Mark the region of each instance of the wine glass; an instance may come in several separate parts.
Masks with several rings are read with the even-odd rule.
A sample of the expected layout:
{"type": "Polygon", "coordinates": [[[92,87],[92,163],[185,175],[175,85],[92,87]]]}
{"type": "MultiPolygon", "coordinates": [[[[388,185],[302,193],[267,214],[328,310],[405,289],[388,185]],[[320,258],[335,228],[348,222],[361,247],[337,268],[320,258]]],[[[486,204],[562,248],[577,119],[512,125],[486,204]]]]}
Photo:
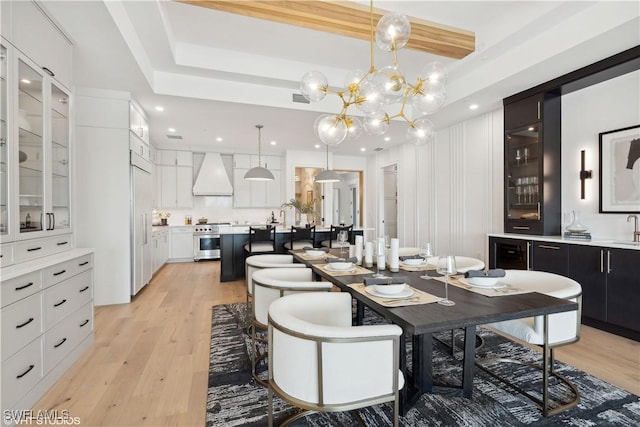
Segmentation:
{"type": "MultiPolygon", "coordinates": [[[[421,246],[419,251],[419,255],[424,258],[425,262],[427,262],[429,258],[433,256],[432,247],[430,242],[424,242],[421,246]]],[[[431,279],[431,277],[426,274],[422,276],[421,277],[421,278],[426,279],[431,279]]]]}
{"type": "Polygon", "coordinates": [[[340,245],[340,251],[341,255],[342,255],[345,245],[345,244],[348,239],[348,234],[346,230],[341,230],[343,231],[339,231],[338,234],[337,238],[340,245]]]}
{"type": "Polygon", "coordinates": [[[371,276],[375,278],[385,277],[385,275],[381,273],[380,272],[380,262],[378,262],[382,256],[383,258],[385,254],[385,247],[377,242],[376,242],[375,246],[376,268],[376,273],[371,276]]]}
{"type": "Polygon", "coordinates": [[[449,275],[457,273],[456,266],[455,257],[451,255],[445,256],[440,256],[438,260],[437,267],[437,272],[445,276],[445,299],[438,301],[439,304],[447,306],[451,306],[455,305],[455,302],[448,299],[448,285],[449,275]]]}

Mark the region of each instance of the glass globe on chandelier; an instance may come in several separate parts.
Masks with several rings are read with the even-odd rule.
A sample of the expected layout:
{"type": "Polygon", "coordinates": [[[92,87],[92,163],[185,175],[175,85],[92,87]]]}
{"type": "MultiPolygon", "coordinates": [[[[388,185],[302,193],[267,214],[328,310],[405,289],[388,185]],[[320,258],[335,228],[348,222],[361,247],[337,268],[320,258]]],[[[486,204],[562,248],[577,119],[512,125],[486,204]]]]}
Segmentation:
{"type": "Polygon", "coordinates": [[[427,64],[418,76],[415,84],[408,83],[398,65],[397,51],[405,46],[409,39],[411,28],[408,17],[400,14],[387,14],[380,19],[375,30],[375,40],[378,47],[393,54],[394,63],[377,70],[374,65],[374,47],[373,0],[370,4],[371,52],[371,62],[369,71],[355,70],[348,73],[344,80],[344,89],[336,91],[329,88],[327,78],[320,71],[311,71],[302,76],[301,89],[303,96],[314,102],[321,101],[328,94],[338,95],[344,105],[338,114],[323,114],[317,118],[314,125],[314,132],[324,144],[336,146],[346,140],[351,140],[359,137],[363,130],[372,135],[382,135],[388,130],[391,120],[398,118],[403,120],[408,124],[406,139],[420,145],[426,142],[434,135],[433,124],[426,116],[438,111],[446,100],[446,74],[443,64],[436,62],[427,64]],[[394,104],[400,104],[399,111],[390,115],[384,108],[394,104]],[[354,105],[364,117],[363,119],[348,114],[349,109],[354,105]],[[411,119],[405,111],[408,103],[411,108],[411,119]]]}

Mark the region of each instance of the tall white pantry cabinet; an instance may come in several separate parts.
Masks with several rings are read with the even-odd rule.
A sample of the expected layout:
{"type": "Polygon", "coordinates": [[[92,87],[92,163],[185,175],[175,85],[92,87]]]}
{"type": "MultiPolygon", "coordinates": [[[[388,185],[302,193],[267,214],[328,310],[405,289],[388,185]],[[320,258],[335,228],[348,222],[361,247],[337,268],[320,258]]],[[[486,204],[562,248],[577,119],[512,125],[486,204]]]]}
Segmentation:
{"type": "Polygon", "coordinates": [[[17,2],[1,1],[0,6],[1,23],[0,70],[0,366],[1,377],[0,405],[4,415],[13,413],[13,417],[3,417],[3,423],[11,425],[21,421],[20,414],[30,409],[93,343],[93,250],[76,248],[74,235],[73,152],[73,97],[70,91],[72,84],[72,46],[64,34],[48,17],[38,4],[30,1],[17,2]]]}

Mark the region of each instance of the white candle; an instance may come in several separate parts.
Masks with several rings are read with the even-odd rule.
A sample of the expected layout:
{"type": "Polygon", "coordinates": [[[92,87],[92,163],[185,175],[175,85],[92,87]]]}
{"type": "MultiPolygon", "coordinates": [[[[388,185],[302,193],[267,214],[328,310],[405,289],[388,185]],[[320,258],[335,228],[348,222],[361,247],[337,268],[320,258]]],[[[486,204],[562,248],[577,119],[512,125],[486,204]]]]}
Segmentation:
{"type": "Polygon", "coordinates": [[[379,237],[377,241],[377,253],[376,251],[377,259],[377,267],[380,271],[385,269],[385,241],[384,237],[379,237]]]}
{"type": "Polygon", "coordinates": [[[370,242],[366,242],[365,247],[365,266],[368,267],[372,267],[373,265],[373,242],[368,241],[370,242]]]}
{"type": "Polygon", "coordinates": [[[399,239],[395,238],[391,238],[390,243],[389,267],[390,272],[399,272],[399,239]]]}

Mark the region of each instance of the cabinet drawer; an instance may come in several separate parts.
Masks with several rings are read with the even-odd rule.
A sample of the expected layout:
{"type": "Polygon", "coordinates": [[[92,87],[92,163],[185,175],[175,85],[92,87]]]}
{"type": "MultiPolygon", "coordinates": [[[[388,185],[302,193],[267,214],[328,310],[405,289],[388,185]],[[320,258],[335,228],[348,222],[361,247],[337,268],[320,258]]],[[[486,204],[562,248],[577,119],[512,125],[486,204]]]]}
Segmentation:
{"type": "Polygon", "coordinates": [[[92,302],[89,302],[50,330],[45,333],[44,338],[44,374],[46,374],[53,368],[81,342],[92,331],[93,325],[93,309],[92,302]]]}
{"type": "Polygon", "coordinates": [[[6,359],[10,356],[18,351],[28,343],[32,341],[42,333],[42,301],[41,294],[38,293],[13,304],[3,309],[1,315],[1,329],[2,333],[1,340],[1,346],[2,360],[6,359]]]}
{"type": "Polygon", "coordinates": [[[40,270],[2,282],[1,287],[1,294],[2,308],[30,295],[34,294],[42,289],[42,278],[40,270]]]}
{"type": "Polygon", "coordinates": [[[92,285],[92,271],[85,271],[61,283],[44,290],[43,294],[44,314],[44,329],[47,330],[71,313],[84,303],[92,299],[93,292],[92,285]]]}
{"type": "Polygon", "coordinates": [[[25,241],[15,243],[14,256],[16,263],[22,262],[62,252],[73,248],[72,235],[65,235],[25,241]]]}
{"type": "Polygon", "coordinates": [[[149,145],[135,135],[130,133],[130,150],[146,160],[150,160],[150,150],[149,145]]]}
{"type": "Polygon", "coordinates": [[[92,268],[92,257],[90,254],[82,257],[76,258],[47,268],[43,270],[43,288],[46,288],[92,268]]]}
{"type": "Polygon", "coordinates": [[[42,379],[43,374],[42,357],[42,338],[39,337],[10,358],[2,362],[2,381],[1,390],[3,399],[2,404],[3,409],[9,408],[17,402],[42,379]]]}
{"type": "Polygon", "coordinates": [[[11,265],[14,263],[14,244],[2,244],[0,247],[0,267],[3,267],[11,265]]]}

